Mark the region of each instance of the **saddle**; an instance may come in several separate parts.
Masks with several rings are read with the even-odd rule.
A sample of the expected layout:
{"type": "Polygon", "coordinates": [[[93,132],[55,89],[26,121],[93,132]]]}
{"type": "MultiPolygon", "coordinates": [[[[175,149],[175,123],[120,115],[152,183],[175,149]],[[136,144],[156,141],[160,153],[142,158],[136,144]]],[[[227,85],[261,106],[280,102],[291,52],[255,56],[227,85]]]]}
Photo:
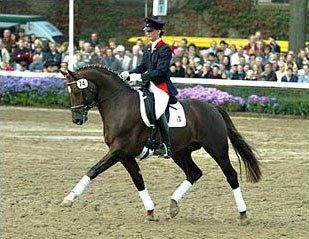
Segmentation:
{"type": "MultiPolygon", "coordinates": [[[[138,90],[139,95],[140,99],[140,111],[141,117],[146,126],[152,128],[151,133],[146,142],[142,152],[136,158],[141,160],[151,156],[153,154],[156,144],[156,140],[155,140],[158,129],[157,128],[157,121],[155,111],[156,113],[155,104],[155,96],[147,89],[143,89],[143,91],[138,90]]],[[[183,107],[181,103],[174,97],[170,97],[167,109],[166,108],[165,114],[170,128],[171,127],[186,127],[186,119],[183,107]]]]}

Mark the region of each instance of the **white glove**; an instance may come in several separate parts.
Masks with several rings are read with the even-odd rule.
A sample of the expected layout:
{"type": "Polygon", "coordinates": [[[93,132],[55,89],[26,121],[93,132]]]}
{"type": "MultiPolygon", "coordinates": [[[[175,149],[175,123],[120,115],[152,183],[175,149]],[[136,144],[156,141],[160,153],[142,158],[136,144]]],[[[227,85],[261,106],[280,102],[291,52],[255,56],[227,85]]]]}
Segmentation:
{"type": "Polygon", "coordinates": [[[130,81],[141,81],[141,74],[136,73],[132,73],[131,75],[130,73],[130,81]]]}
{"type": "Polygon", "coordinates": [[[127,80],[129,76],[130,76],[129,71],[124,71],[120,73],[119,76],[123,81],[127,80]]]}

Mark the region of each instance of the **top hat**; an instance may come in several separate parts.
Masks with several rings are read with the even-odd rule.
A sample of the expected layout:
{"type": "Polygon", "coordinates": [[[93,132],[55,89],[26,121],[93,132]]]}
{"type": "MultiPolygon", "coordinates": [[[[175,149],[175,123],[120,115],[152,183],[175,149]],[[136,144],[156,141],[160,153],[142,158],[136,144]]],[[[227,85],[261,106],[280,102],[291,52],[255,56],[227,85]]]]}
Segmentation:
{"type": "Polygon", "coordinates": [[[165,23],[158,20],[153,19],[148,17],[147,16],[144,20],[145,24],[145,27],[143,29],[144,31],[148,31],[150,32],[154,30],[162,30],[164,25],[165,25],[165,23]]]}

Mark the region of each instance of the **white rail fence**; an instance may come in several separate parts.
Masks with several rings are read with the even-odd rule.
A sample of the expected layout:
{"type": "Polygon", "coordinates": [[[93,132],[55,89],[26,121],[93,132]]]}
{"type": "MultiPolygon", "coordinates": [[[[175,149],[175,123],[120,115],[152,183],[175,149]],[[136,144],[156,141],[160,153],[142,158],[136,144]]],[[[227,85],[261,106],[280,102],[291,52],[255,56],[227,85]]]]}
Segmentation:
{"type": "MultiPolygon", "coordinates": [[[[171,79],[173,83],[186,84],[211,85],[239,86],[262,87],[267,87],[286,88],[290,88],[309,89],[309,83],[285,82],[281,82],[259,81],[236,80],[204,79],[206,78],[180,78],[172,77],[171,79]]],[[[1,85],[1,77],[7,76],[24,77],[56,77],[63,78],[63,75],[60,73],[44,73],[28,72],[6,71],[0,71],[0,87],[1,85]]]]}

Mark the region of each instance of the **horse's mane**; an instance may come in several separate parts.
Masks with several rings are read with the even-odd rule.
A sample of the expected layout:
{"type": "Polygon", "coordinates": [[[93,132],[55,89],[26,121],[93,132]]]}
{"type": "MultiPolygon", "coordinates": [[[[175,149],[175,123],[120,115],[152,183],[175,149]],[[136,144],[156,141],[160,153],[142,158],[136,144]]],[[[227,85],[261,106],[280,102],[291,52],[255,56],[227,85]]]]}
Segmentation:
{"type": "Polygon", "coordinates": [[[120,82],[120,83],[128,86],[128,84],[127,84],[119,77],[119,73],[115,71],[110,68],[106,67],[105,65],[97,64],[89,64],[82,66],[77,69],[77,73],[78,71],[87,70],[97,70],[112,76],[120,82]]]}

